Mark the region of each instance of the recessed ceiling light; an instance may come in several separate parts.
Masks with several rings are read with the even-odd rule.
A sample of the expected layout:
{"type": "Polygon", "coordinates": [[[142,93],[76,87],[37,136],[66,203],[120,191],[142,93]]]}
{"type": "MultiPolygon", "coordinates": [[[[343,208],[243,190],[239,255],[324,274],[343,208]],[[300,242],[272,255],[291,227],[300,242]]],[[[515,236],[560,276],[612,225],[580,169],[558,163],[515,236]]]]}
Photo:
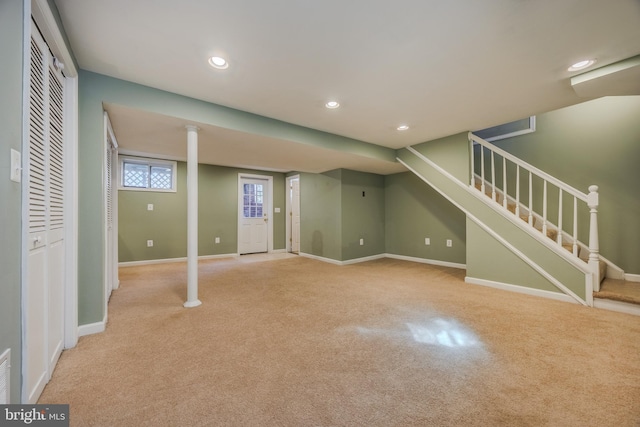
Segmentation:
{"type": "Polygon", "coordinates": [[[339,107],[341,105],[336,101],[328,101],[325,105],[326,108],[331,109],[335,109],[339,107]]]}
{"type": "Polygon", "coordinates": [[[409,129],[409,126],[405,124],[401,125],[399,125],[396,129],[399,131],[405,131],[409,129]]]}
{"type": "Polygon", "coordinates": [[[224,58],[216,56],[211,56],[208,61],[211,66],[217,69],[224,69],[228,68],[229,64],[228,63],[224,58]]]}
{"type": "Polygon", "coordinates": [[[597,61],[593,59],[588,59],[590,60],[586,60],[580,61],[574,64],[568,68],[568,71],[576,71],[584,69],[592,65],[597,61]]]}

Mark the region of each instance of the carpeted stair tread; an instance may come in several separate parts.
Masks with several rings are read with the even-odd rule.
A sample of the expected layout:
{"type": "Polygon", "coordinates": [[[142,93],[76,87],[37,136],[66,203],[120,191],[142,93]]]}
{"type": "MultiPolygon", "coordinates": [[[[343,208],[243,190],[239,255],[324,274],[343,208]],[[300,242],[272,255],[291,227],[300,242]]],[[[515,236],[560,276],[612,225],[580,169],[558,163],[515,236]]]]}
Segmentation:
{"type": "Polygon", "coordinates": [[[596,298],[606,299],[635,304],[640,305],[640,283],[629,282],[627,281],[607,278],[602,283],[599,292],[594,292],[593,295],[596,298]]]}

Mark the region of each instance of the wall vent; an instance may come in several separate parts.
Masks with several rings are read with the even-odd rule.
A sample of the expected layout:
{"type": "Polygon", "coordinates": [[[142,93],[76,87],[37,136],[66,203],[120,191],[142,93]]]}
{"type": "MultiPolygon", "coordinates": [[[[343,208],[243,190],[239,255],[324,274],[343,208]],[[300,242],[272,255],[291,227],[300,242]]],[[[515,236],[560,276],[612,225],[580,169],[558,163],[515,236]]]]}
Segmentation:
{"type": "Polygon", "coordinates": [[[10,396],[10,349],[7,349],[0,357],[0,405],[9,404],[10,396]]]}

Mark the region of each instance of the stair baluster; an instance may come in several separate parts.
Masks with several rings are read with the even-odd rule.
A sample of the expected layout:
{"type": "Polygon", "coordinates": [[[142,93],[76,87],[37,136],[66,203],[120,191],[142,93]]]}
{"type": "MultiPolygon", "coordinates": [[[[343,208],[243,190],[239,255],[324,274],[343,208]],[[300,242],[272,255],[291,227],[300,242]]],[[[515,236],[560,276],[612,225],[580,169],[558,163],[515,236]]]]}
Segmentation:
{"type": "Polygon", "coordinates": [[[495,174],[495,153],[492,149],[491,154],[491,179],[492,195],[492,199],[495,203],[496,199],[496,195],[495,174]]]}
{"type": "Polygon", "coordinates": [[[558,205],[559,207],[558,212],[557,237],[557,241],[558,245],[562,246],[562,233],[563,225],[562,227],[563,219],[563,191],[561,187],[559,190],[559,198],[558,205]]]}
{"type": "Polygon", "coordinates": [[[516,165],[516,204],[515,215],[520,218],[520,165],[516,165]]]}
{"type": "Polygon", "coordinates": [[[578,235],[577,237],[578,229],[578,216],[577,197],[574,196],[573,201],[574,201],[573,206],[573,246],[572,251],[574,256],[578,257],[578,235]]]}
{"type": "Polygon", "coordinates": [[[508,194],[507,191],[507,172],[506,159],[507,158],[503,157],[503,206],[506,210],[508,208],[508,204],[506,195],[508,194]]]}
{"type": "Polygon", "coordinates": [[[533,192],[532,177],[532,173],[533,172],[529,171],[529,204],[528,208],[529,212],[528,219],[528,224],[533,227],[533,192]]]}

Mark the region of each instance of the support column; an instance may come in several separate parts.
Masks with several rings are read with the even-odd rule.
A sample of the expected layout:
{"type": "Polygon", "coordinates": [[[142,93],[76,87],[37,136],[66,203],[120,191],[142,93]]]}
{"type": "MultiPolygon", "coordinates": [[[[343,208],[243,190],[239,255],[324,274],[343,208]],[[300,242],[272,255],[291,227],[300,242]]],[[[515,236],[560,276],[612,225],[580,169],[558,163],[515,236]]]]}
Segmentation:
{"type": "Polygon", "coordinates": [[[188,274],[188,279],[187,300],[183,306],[188,308],[198,306],[202,304],[198,297],[198,129],[195,125],[187,125],[187,201],[188,205],[187,210],[188,219],[187,228],[188,235],[187,250],[188,274]]]}

